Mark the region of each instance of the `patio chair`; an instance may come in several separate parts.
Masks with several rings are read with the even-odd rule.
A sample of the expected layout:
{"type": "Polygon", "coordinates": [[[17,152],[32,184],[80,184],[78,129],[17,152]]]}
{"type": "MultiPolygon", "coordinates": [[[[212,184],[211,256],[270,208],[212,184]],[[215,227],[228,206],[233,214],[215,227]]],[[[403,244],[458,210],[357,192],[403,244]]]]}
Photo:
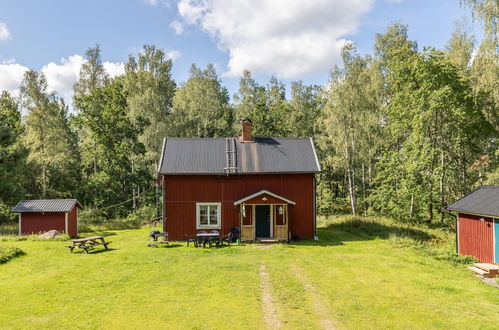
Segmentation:
{"type": "Polygon", "coordinates": [[[224,235],[221,236],[221,240],[220,243],[223,247],[225,241],[226,243],[227,241],[228,246],[230,246],[232,238],[232,234],[230,231],[228,234],[224,235]]]}
{"type": "Polygon", "coordinates": [[[186,239],[187,243],[187,246],[189,246],[189,242],[190,243],[192,242],[195,246],[197,245],[196,242],[196,236],[191,234],[185,234],[186,239]]]}
{"type": "MultiPolygon", "coordinates": [[[[197,247],[201,245],[202,243],[204,249],[204,246],[205,248],[207,242],[207,238],[203,237],[198,237],[196,236],[195,246],[197,247]]],[[[201,230],[196,233],[198,234],[205,234],[209,233],[205,230],[201,230]]]]}
{"type": "Polygon", "coordinates": [[[220,245],[220,234],[218,230],[212,230],[211,229],[210,234],[215,234],[219,236],[215,237],[210,237],[209,240],[209,245],[211,249],[213,243],[217,247],[221,246],[220,245]]]}

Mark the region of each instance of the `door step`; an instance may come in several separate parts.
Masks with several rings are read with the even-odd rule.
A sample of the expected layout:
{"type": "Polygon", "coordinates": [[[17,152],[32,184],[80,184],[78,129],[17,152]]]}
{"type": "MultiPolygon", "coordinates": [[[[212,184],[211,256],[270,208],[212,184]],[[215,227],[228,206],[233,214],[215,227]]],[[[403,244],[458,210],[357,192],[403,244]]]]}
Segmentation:
{"type": "Polygon", "coordinates": [[[467,268],[476,274],[484,278],[493,278],[499,275],[499,270],[494,267],[490,267],[487,265],[493,266],[495,265],[479,263],[478,264],[474,264],[474,266],[470,266],[467,268]],[[490,271],[486,269],[490,269],[492,271],[490,271]]]}
{"type": "Polygon", "coordinates": [[[474,266],[481,269],[493,274],[499,275],[499,265],[496,265],[488,263],[475,263],[474,266]]]}
{"type": "Polygon", "coordinates": [[[279,243],[280,241],[276,239],[270,238],[256,238],[256,242],[261,243],[268,244],[279,243]]]}

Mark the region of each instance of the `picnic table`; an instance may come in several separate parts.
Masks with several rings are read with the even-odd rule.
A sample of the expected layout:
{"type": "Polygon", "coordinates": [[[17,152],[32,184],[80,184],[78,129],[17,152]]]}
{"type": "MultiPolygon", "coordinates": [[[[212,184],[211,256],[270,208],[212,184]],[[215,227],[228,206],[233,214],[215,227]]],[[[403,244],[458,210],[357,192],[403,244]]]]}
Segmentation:
{"type": "Polygon", "coordinates": [[[165,232],[154,231],[150,233],[149,237],[153,239],[153,242],[148,244],[148,247],[158,247],[159,244],[167,245],[169,244],[168,239],[168,234],[169,233],[165,232]],[[161,240],[159,239],[162,238],[161,240]]]}
{"type": "Polygon", "coordinates": [[[198,232],[196,235],[197,242],[196,246],[203,245],[204,248],[208,242],[210,248],[213,243],[215,243],[218,248],[220,240],[220,233],[216,232],[198,232]]]}
{"type": "Polygon", "coordinates": [[[104,236],[91,236],[93,237],[89,237],[77,239],[72,240],[72,245],[65,246],[69,248],[71,253],[72,253],[74,249],[82,249],[88,254],[88,250],[93,249],[94,247],[102,245],[107,251],[108,249],[108,245],[112,242],[106,242],[104,238],[104,236]]]}

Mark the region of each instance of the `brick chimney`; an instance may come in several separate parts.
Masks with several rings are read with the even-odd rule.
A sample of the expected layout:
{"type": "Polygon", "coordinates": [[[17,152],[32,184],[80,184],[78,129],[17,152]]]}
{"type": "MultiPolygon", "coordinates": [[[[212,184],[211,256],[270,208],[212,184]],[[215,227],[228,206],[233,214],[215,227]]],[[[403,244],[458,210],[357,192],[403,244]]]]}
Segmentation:
{"type": "Polygon", "coordinates": [[[249,119],[244,119],[241,121],[242,127],[242,131],[241,142],[253,142],[252,127],[252,121],[249,119]]]}

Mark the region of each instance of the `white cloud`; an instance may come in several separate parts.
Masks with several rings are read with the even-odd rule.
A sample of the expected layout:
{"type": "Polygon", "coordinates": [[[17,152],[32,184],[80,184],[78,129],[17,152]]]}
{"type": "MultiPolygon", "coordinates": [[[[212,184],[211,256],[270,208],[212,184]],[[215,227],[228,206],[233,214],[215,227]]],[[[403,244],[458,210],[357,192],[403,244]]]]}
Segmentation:
{"type": "Polygon", "coordinates": [[[103,67],[110,77],[113,77],[121,75],[125,73],[124,64],[123,62],[103,62],[103,67]]]}
{"type": "Polygon", "coordinates": [[[0,92],[7,91],[11,93],[12,95],[17,96],[19,95],[19,87],[23,79],[23,75],[28,68],[19,64],[9,63],[0,64],[0,92]]]}
{"type": "Polygon", "coordinates": [[[170,2],[167,0],[143,0],[148,4],[153,6],[160,5],[164,7],[169,8],[170,6],[170,2]]]}
{"type": "Polygon", "coordinates": [[[51,92],[55,92],[61,96],[67,101],[72,99],[74,83],[79,79],[79,73],[81,66],[86,60],[80,55],[74,55],[67,58],[61,58],[61,64],[58,64],[51,62],[42,67],[41,71],[44,73],[47,79],[48,90],[51,92]]]}
{"type": "Polygon", "coordinates": [[[178,21],[175,20],[171,22],[169,26],[175,31],[175,33],[179,35],[183,33],[184,29],[184,27],[182,23],[178,21]]]}
{"type": "Polygon", "coordinates": [[[165,54],[167,58],[172,60],[173,61],[181,57],[181,52],[176,50],[172,50],[170,51],[169,51],[165,54]]]}
{"type": "Polygon", "coordinates": [[[12,36],[8,27],[5,22],[0,22],[0,40],[7,40],[12,39],[12,36]]]}
{"type": "Polygon", "coordinates": [[[216,41],[220,49],[228,51],[230,56],[226,76],[239,76],[245,68],[255,73],[275,74],[284,78],[294,78],[316,73],[325,72],[338,60],[341,49],[347,40],[347,36],[357,32],[362,15],[371,10],[374,0],[352,0],[348,1],[338,0],[275,0],[271,1],[255,0],[226,1],[222,0],[179,0],[178,5],[178,12],[184,23],[198,26],[216,41]]]}
{"type": "MultiPolygon", "coordinates": [[[[80,55],[76,54],[60,60],[60,63],[51,62],[43,66],[41,70],[47,78],[48,91],[57,93],[59,96],[63,97],[68,104],[72,104],[73,90],[73,85],[79,78],[79,74],[82,64],[87,61],[80,55]]],[[[15,96],[19,96],[19,88],[23,79],[24,72],[30,69],[18,63],[13,59],[9,59],[0,64],[0,92],[6,90],[15,96]]],[[[116,62],[104,62],[103,65],[110,78],[124,73],[124,63],[116,62]]]]}

